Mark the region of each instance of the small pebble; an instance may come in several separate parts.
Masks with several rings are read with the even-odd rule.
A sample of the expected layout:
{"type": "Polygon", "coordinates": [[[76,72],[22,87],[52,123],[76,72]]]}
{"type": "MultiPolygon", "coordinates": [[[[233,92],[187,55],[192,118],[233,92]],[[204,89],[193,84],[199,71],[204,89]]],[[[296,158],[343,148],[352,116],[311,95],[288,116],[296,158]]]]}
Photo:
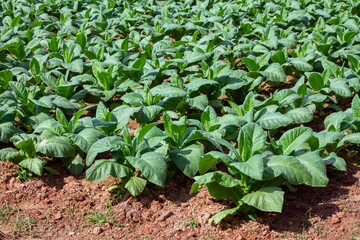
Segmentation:
{"type": "Polygon", "coordinates": [[[101,227],[95,227],[93,230],[93,234],[97,235],[101,234],[102,230],[101,227]]]}

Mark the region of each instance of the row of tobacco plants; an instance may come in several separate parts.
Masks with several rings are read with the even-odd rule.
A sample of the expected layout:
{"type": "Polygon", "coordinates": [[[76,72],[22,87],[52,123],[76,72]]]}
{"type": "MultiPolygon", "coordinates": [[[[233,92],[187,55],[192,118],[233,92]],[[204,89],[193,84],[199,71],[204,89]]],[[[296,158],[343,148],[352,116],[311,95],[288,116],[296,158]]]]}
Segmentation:
{"type": "Polygon", "coordinates": [[[346,162],[336,154],[346,145],[360,144],[360,68],[360,2],[355,0],[295,0],[291,1],[237,0],[222,1],[216,0],[146,1],[118,0],[1,0],[0,5],[0,139],[3,144],[0,154],[0,161],[10,161],[20,166],[19,177],[26,178],[44,173],[59,174],[52,166],[58,161],[74,175],[86,171],[87,181],[102,181],[110,175],[121,180],[121,187],[135,196],[141,194],[151,183],[163,187],[164,182],[179,173],[195,180],[190,193],[196,193],[203,185],[214,198],[233,200],[237,207],[225,210],[213,216],[210,221],[217,223],[227,216],[242,213],[246,216],[254,216],[254,210],[281,212],[285,190],[301,184],[325,188],[328,182],[327,169],[346,170],[346,162]],[[129,122],[139,126],[129,130],[129,122]]]}

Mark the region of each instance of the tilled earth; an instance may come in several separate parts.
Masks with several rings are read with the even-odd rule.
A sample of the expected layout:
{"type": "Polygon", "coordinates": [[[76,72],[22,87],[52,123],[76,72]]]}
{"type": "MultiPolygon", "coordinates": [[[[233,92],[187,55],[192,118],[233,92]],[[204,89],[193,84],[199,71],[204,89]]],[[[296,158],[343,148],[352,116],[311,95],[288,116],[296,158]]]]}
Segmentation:
{"type": "Polygon", "coordinates": [[[327,188],[313,188],[302,186],[292,193],[287,192],[282,214],[266,213],[259,212],[257,221],[245,220],[239,215],[228,219],[220,225],[214,226],[208,223],[209,218],[215,213],[223,209],[235,206],[232,202],[215,200],[203,189],[197,194],[189,194],[192,181],[180,175],[167,182],[165,188],[150,187],[148,193],[136,198],[127,194],[116,199],[106,190],[117,182],[110,177],[101,183],[90,183],[85,180],[85,175],[71,176],[60,168],[61,175],[57,176],[46,174],[39,178],[23,182],[17,180],[14,172],[17,167],[10,163],[0,163],[0,239],[162,239],[358,239],[360,235],[360,161],[358,155],[349,157],[345,150],[341,154],[348,160],[347,172],[342,172],[329,170],[330,181],[327,188]]]}

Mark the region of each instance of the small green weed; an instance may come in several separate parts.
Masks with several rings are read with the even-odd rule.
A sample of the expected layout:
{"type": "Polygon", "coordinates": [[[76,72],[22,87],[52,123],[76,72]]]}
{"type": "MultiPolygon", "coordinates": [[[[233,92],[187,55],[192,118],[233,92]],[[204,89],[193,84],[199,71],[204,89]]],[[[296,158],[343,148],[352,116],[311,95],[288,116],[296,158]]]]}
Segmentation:
{"type": "Polygon", "coordinates": [[[30,234],[33,226],[34,226],[35,222],[35,220],[31,218],[28,217],[25,213],[18,210],[17,211],[17,215],[16,220],[12,221],[13,224],[15,229],[20,232],[30,232],[30,234]]]}
{"type": "Polygon", "coordinates": [[[360,240],[360,229],[359,227],[355,227],[354,230],[350,231],[351,236],[351,240],[360,240]]]}
{"type": "Polygon", "coordinates": [[[21,167],[21,168],[14,171],[18,174],[17,175],[16,179],[23,181],[26,181],[32,178],[35,178],[36,176],[33,172],[25,168],[21,167]]]}
{"type": "MultiPolygon", "coordinates": [[[[99,226],[101,226],[105,223],[109,222],[114,223],[116,223],[118,220],[113,217],[113,213],[110,206],[110,208],[106,208],[105,210],[100,212],[96,212],[92,210],[91,211],[88,215],[85,216],[85,218],[89,220],[91,223],[96,224],[99,226]]],[[[118,226],[123,224],[116,224],[118,226]]]]}
{"type": "Polygon", "coordinates": [[[190,226],[195,228],[200,224],[193,219],[188,219],[187,221],[183,222],[183,226],[185,227],[190,226]]]}
{"type": "Polygon", "coordinates": [[[9,221],[7,219],[7,215],[12,214],[10,213],[14,212],[14,209],[13,209],[9,206],[7,202],[3,203],[5,204],[0,205],[0,220],[1,222],[5,222],[9,221]]]}
{"type": "Polygon", "coordinates": [[[308,223],[310,227],[314,229],[320,236],[321,237],[322,237],[324,228],[324,226],[320,226],[318,227],[314,226],[312,222],[312,218],[311,209],[309,212],[309,219],[308,223]]]}
{"type": "Polygon", "coordinates": [[[73,213],[79,210],[77,208],[76,206],[72,206],[71,203],[66,210],[68,212],[73,213]]]}
{"type": "Polygon", "coordinates": [[[280,236],[283,238],[286,238],[289,233],[289,231],[284,231],[286,230],[282,231],[280,236]]]}
{"type": "Polygon", "coordinates": [[[86,218],[91,222],[95,224],[96,224],[97,222],[98,226],[103,226],[101,225],[107,222],[111,222],[113,220],[110,212],[108,211],[103,211],[98,213],[94,211],[91,211],[91,213],[84,217],[86,218]]]}
{"type": "Polygon", "coordinates": [[[360,240],[360,236],[357,236],[353,234],[355,233],[350,233],[352,237],[351,240],[360,240]]]}
{"type": "Polygon", "coordinates": [[[58,210],[63,212],[67,211],[65,212],[73,213],[77,211],[78,211],[77,207],[70,204],[66,207],[68,208],[63,208],[59,206],[58,205],[58,210]]]}

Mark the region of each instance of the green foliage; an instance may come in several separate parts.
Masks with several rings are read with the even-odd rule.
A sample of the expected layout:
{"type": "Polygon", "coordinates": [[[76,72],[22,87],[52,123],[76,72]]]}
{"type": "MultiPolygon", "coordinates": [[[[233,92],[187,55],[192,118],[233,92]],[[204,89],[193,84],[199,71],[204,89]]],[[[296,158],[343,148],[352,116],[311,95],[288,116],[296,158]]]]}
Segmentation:
{"type": "Polygon", "coordinates": [[[91,209],[90,213],[85,216],[85,218],[93,224],[98,224],[96,225],[101,226],[105,223],[109,222],[116,223],[117,221],[118,220],[113,217],[113,213],[111,209],[112,208],[108,208],[103,211],[99,212],[96,212],[92,210],[91,209]]]}
{"type": "MultiPolygon", "coordinates": [[[[73,174],[80,174],[85,171],[87,181],[102,181],[110,175],[120,182],[112,189],[114,196],[123,196],[126,191],[135,196],[147,190],[148,183],[164,188],[167,177],[180,173],[195,180],[192,192],[204,185],[213,197],[235,201],[236,207],[222,211],[211,218],[211,222],[218,223],[224,218],[241,212],[250,217],[254,217],[254,210],[282,212],[284,193],[283,188],[301,184],[324,188],[328,182],[326,168],[329,164],[341,171],[346,171],[346,162],[336,153],[350,144],[356,147],[360,145],[360,67],[359,4],[355,1],[334,0],[321,3],[315,0],[297,1],[261,1],[255,0],[231,1],[110,1],[88,0],[82,1],[60,0],[37,1],[6,0],[0,2],[0,141],[6,145],[0,151],[0,161],[10,161],[19,165],[18,178],[23,180],[42,175],[45,170],[53,174],[60,174],[48,166],[49,161],[59,161],[73,174]],[[321,131],[300,125],[309,126],[330,111],[324,122],[327,130],[321,131]],[[217,165],[222,162],[230,174],[218,170],[217,165]],[[351,101],[351,106],[343,107],[351,101]]],[[[92,219],[98,223],[109,217],[105,214],[93,214],[92,219]]]]}
{"type": "Polygon", "coordinates": [[[200,224],[193,219],[188,219],[188,220],[183,222],[183,226],[185,227],[189,226],[195,228],[200,224]]]}

